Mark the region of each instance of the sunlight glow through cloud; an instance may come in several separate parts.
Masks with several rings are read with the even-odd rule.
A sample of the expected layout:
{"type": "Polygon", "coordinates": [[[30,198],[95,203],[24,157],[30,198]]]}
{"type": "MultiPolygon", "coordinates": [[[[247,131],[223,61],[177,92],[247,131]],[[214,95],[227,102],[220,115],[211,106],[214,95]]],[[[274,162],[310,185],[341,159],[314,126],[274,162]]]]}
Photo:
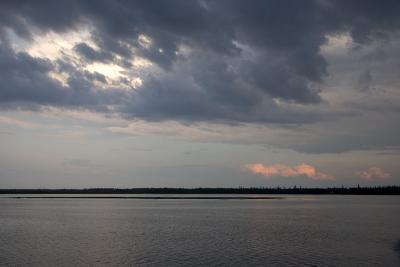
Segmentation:
{"type": "Polygon", "coordinates": [[[138,36],[138,43],[143,47],[147,49],[151,47],[152,43],[152,41],[150,37],[146,35],[142,34],[138,36]]]}
{"type": "Polygon", "coordinates": [[[90,31],[88,27],[84,27],[79,31],[72,31],[65,33],[61,33],[49,32],[43,35],[41,34],[35,34],[33,37],[33,41],[30,46],[27,50],[28,54],[35,57],[46,58],[52,60],[60,58],[65,54],[70,56],[74,54],[73,47],[78,43],[84,41],[90,45],[96,47],[96,46],[91,40],[90,35],[90,31]]]}
{"type": "Polygon", "coordinates": [[[88,70],[91,72],[97,72],[102,74],[107,77],[112,79],[123,76],[123,74],[121,73],[123,70],[124,69],[119,66],[114,64],[109,64],[97,63],[97,62],[87,66],[87,70],[88,70]]]}

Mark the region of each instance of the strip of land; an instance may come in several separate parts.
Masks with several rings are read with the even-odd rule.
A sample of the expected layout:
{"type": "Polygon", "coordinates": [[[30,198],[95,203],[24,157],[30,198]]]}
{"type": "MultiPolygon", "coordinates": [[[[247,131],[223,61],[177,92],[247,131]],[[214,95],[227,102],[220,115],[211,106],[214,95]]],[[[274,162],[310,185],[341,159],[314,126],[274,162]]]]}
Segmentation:
{"type": "Polygon", "coordinates": [[[177,197],[173,196],[14,196],[9,198],[20,199],[158,199],[162,200],[169,199],[183,199],[202,200],[200,199],[209,200],[252,200],[252,199],[256,200],[279,199],[283,199],[283,197],[268,197],[260,196],[262,197],[256,196],[252,197],[236,196],[181,196],[177,197]]]}
{"type": "MultiPolygon", "coordinates": [[[[166,195],[170,194],[175,195],[180,194],[184,195],[185,194],[189,195],[216,194],[222,195],[227,194],[238,195],[242,194],[244,195],[255,194],[259,195],[276,194],[330,194],[353,195],[400,195],[400,186],[396,185],[391,186],[359,187],[361,186],[351,187],[337,187],[317,188],[289,187],[291,188],[279,187],[271,188],[261,187],[243,188],[245,187],[233,188],[95,188],[73,189],[0,189],[0,194],[72,194],[111,194],[115,195],[122,194],[147,194],[166,195]]],[[[171,198],[176,196],[167,196],[171,198]]]]}

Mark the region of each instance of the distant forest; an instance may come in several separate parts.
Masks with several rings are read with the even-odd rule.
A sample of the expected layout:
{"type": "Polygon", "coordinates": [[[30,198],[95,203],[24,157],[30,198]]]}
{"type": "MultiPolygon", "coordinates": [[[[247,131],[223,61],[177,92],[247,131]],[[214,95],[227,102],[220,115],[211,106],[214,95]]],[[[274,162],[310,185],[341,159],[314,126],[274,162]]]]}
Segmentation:
{"type": "Polygon", "coordinates": [[[96,188],[74,189],[0,189],[0,194],[332,194],[355,195],[400,195],[400,186],[356,187],[343,187],[321,188],[304,188],[295,186],[290,188],[280,187],[271,188],[261,187],[249,187],[227,188],[170,188],[166,187],[162,188],[128,188],[124,189],[120,188],[96,188]]]}

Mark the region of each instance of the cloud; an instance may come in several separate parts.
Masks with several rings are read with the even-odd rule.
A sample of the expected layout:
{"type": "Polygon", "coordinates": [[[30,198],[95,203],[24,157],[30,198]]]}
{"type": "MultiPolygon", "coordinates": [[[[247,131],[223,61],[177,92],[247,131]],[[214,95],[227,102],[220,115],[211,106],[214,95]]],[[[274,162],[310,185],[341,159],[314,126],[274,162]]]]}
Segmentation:
{"type": "Polygon", "coordinates": [[[103,90],[94,84],[94,82],[100,83],[105,81],[104,76],[96,72],[92,73],[85,70],[75,69],[74,64],[70,62],[61,60],[53,61],[32,56],[25,52],[15,52],[7,39],[3,38],[0,42],[0,107],[11,108],[22,108],[26,107],[40,109],[40,107],[61,107],[74,109],[85,109],[97,111],[107,112],[109,105],[119,102],[125,97],[126,93],[122,89],[108,90],[103,90]],[[67,76],[65,83],[53,78],[51,73],[64,74],[67,76]]]}
{"type": "Polygon", "coordinates": [[[5,116],[0,115],[0,125],[2,124],[11,125],[23,128],[34,128],[38,127],[38,125],[34,123],[27,121],[5,116]]]}
{"type": "Polygon", "coordinates": [[[358,79],[356,88],[361,91],[366,92],[366,91],[370,91],[372,88],[371,83],[372,85],[373,79],[370,70],[365,70],[359,77],[358,79]]]}
{"type": "Polygon", "coordinates": [[[99,61],[103,62],[105,61],[109,61],[112,59],[112,55],[111,54],[104,51],[97,51],[93,48],[89,46],[85,43],[80,43],[76,45],[75,44],[74,49],[75,51],[90,61],[99,61]]]}
{"type": "Polygon", "coordinates": [[[335,180],[334,176],[319,171],[318,172],[316,168],[310,165],[303,163],[299,165],[294,166],[290,166],[282,164],[266,165],[259,163],[252,164],[248,164],[244,166],[244,170],[251,173],[256,174],[262,175],[268,177],[292,177],[305,176],[313,180],[335,180]]]}
{"type": "Polygon", "coordinates": [[[370,181],[377,180],[381,181],[386,180],[391,178],[391,173],[384,171],[382,168],[378,167],[371,167],[363,171],[361,171],[356,173],[360,178],[366,181],[370,181]]]}
{"type": "MultiPolygon", "coordinates": [[[[119,114],[125,118],[158,121],[174,120],[187,122],[210,121],[226,123],[309,123],[324,119],[324,115],[304,112],[308,106],[324,105],[322,94],[323,83],[328,74],[328,63],[320,49],[327,41],[327,36],[347,34],[352,41],[360,45],[367,45],[374,40],[382,40],[400,30],[400,3],[396,1],[310,1],[253,1],[249,3],[241,1],[170,1],[166,2],[120,1],[102,1],[95,4],[91,1],[6,1],[0,3],[0,32],[11,29],[15,34],[29,42],[37,35],[54,31],[61,35],[84,28],[89,29],[88,40],[79,40],[71,45],[74,55],[61,50],[59,58],[52,60],[44,60],[24,52],[16,53],[12,48],[18,41],[9,46],[2,44],[0,48],[0,70],[1,75],[0,103],[9,107],[21,108],[22,104],[86,109],[119,114]],[[121,69],[123,76],[110,81],[104,77],[88,73],[86,64],[94,62],[106,62],[121,69]],[[133,66],[134,59],[150,63],[151,67],[145,70],[133,66]],[[64,85],[49,73],[61,74],[67,77],[64,85]],[[131,81],[138,77],[143,81],[140,86],[132,86],[131,81]],[[133,89],[129,92],[120,93],[125,88],[133,89]]],[[[362,89],[368,85],[367,77],[362,77],[362,89]]]]}

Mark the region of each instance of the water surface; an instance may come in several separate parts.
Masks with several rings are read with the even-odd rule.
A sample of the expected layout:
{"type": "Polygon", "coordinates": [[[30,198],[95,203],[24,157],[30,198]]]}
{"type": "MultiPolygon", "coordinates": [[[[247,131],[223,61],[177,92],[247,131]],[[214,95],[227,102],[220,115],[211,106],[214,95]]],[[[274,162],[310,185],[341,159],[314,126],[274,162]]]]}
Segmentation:
{"type": "Polygon", "coordinates": [[[286,196],[282,199],[235,200],[231,199],[16,199],[0,196],[0,265],[21,266],[137,266],[342,266],[400,266],[400,196],[326,196],[286,196]]]}

